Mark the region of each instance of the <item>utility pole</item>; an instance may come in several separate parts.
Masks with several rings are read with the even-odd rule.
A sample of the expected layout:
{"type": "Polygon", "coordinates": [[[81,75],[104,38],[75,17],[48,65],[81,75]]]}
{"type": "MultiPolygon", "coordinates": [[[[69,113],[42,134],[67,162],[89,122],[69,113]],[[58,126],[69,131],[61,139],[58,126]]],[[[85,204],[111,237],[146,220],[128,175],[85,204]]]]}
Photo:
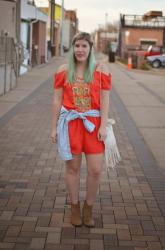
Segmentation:
{"type": "Polygon", "coordinates": [[[108,13],[105,13],[105,30],[107,30],[107,25],[108,17],[108,13]]]}
{"type": "Polygon", "coordinates": [[[18,42],[20,43],[20,28],[21,20],[20,13],[21,5],[21,1],[19,0],[17,0],[16,5],[16,37],[18,42]]]}
{"type": "Polygon", "coordinates": [[[20,55],[21,39],[20,35],[21,19],[21,0],[17,0],[16,3],[16,32],[17,46],[16,61],[16,76],[19,76],[20,72],[20,66],[21,68],[20,61],[20,55]]]}
{"type": "Polygon", "coordinates": [[[55,0],[50,0],[50,44],[51,52],[51,56],[54,56],[55,54],[55,40],[54,42],[55,34],[54,20],[55,12],[55,0]]]}
{"type": "Polygon", "coordinates": [[[64,0],[62,0],[61,9],[61,35],[60,50],[60,54],[62,57],[63,53],[63,35],[64,21],[64,0]]]}
{"type": "Polygon", "coordinates": [[[104,49],[106,54],[107,52],[107,44],[108,46],[107,39],[107,25],[108,13],[105,13],[105,48],[104,49]]]}
{"type": "MultiPolygon", "coordinates": [[[[163,51],[165,51],[165,23],[164,23],[163,36],[163,42],[162,40],[163,44],[162,42],[163,46],[163,51]]],[[[164,19],[164,21],[165,21],[165,20],[164,19]]]]}

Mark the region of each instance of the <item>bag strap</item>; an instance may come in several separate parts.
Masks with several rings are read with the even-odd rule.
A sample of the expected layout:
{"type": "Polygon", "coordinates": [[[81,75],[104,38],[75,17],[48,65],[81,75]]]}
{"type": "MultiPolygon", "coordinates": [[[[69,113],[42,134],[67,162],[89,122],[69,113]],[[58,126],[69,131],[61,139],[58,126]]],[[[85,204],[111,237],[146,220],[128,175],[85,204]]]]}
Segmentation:
{"type": "Polygon", "coordinates": [[[100,63],[97,63],[95,67],[95,70],[98,71],[99,71],[99,81],[100,91],[101,89],[101,72],[100,67],[101,69],[100,65],[101,67],[100,63]]]}
{"type": "MultiPolygon", "coordinates": [[[[101,93],[102,89],[101,86],[101,78],[102,74],[100,73],[102,73],[101,68],[101,66],[99,69],[99,79],[100,93],[100,109],[101,107],[101,93]]],[[[98,65],[100,66],[100,64],[98,65]]]]}
{"type": "Polygon", "coordinates": [[[100,68],[102,68],[100,67],[101,66],[100,63],[97,63],[97,65],[96,65],[96,71],[98,69],[99,72],[99,86],[100,86],[100,91],[101,91],[101,69],[100,68]],[[99,68],[99,69],[98,68],[99,68]]]}

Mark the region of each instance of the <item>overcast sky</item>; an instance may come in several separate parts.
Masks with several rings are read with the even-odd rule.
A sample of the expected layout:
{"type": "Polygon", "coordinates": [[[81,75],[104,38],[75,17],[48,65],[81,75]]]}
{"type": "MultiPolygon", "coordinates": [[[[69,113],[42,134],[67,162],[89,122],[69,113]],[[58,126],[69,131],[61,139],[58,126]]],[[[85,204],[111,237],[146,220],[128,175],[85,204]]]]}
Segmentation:
{"type": "MultiPolygon", "coordinates": [[[[165,15],[165,0],[109,0],[64,0],[64,8],[68,10],[70,9],[74,10],[76,9],[77,10],[77,14],[79,21],[79,30],[84,31],[91,32],[98,28],[100,24],[101,25],[104,26],[106,21],[112,23],[118,20],[119,20],[120,13],[123,14],[137,14],[142,15],[147,12],[151,10],[154,10],[163,11],[163,15],[165,15]]],[[[56,0],[55,2],[61,5],[62,0],[56,0]]],[[[47,3],[47,0],[36,0],[39,1],[46,1],[47,3]]]]}

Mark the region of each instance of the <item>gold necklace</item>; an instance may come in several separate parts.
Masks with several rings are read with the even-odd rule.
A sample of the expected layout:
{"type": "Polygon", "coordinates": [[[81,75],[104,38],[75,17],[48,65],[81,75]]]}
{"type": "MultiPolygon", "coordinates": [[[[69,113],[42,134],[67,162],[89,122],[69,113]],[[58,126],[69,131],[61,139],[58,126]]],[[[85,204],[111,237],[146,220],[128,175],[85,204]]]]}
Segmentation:
{"type": "Polygon", "coordinates": [[[84,78],[79,77],[75,75],[74,76],[74,81],[78,83],[84,83],[85,82],[84,78]]]}

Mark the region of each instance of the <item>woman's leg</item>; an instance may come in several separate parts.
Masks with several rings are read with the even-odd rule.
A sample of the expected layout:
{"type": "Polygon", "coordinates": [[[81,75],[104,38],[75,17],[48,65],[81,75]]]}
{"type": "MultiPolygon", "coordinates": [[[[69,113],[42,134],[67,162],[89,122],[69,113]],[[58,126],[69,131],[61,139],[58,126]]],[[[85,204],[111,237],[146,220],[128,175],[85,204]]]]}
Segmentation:
{"type": "Polygon", "coordinates": [[[103,165],[103,154],[88,154],[90,155],[86,155],[87,169],[87,178],[86,185],[87,189],[86,194],[86,201],[88,205],[93,205],[94,202],[96,197],[99,186],[101,176],[103,165]]]}
{"type": "Polygon", "coordinates": [[[70,200],[72,204],[77,204],[79,199],[78,200],[79,188],[79,183],[80,169],[82,157],[82,155],[73,155],[74,159],[69,161],[66,161],[66,169],[65,173],[67,189],[69,194],[70,200]]]}
{"type": "Polygon", "coordinates": [[[84,203],[83,210],[83,224],[89,227],[93,227],[95,223],[92,217],[92,212],[93,204],[95,200],[99,185],[101,176],[103,159],[103,154],[96,154],[90,155],[86,155],[87,167],[87,171],[88,171],[87,175],[86,188],[87,189],[86,194],[86,199],[84,203]]]}
{"type": "Polygon", "coordinates": [[[79,179],[81,162],[82,156],[80,155],[73,155],[74,159],[69,161],[66,161],[66,183],[70,199],[71,203],[71,224],[75,226],[81,226],[82,222],[81,218],[80,205],[78,195],[79,197],[79,179]]]}

